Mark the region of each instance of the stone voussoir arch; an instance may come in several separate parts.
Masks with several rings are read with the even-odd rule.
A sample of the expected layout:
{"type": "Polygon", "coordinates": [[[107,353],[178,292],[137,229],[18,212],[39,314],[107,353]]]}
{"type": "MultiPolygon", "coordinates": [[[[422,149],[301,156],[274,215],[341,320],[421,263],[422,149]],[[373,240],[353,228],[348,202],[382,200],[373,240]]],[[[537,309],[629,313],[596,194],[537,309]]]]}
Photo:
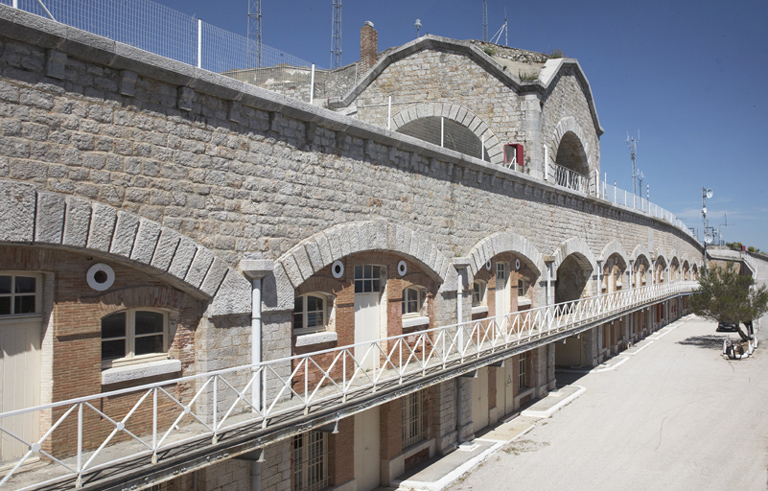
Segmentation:
{"type": "Polygon", "coordinates": [[[209,315],[216,316],[247,313],[251,311],[250,297],[251,293],[250,283],[211,251],[187,236],[147,218],[98,202],[70,195],[39,191],[33,186],[15,181],[0,180],[0,243],[36,245],[50,247],[62,247],[148,268],[168,276],[181,288],[199,298],[210,300],[209,315]]]}
{"type": "Polygon", "coordinates": [[[474,246],[470,251],[468,256],[470,259],[470,270],[473,276],[477,274],[484,265],[491,259],[497,255],[502,253],[509,252],[519,255],[527,262],[527,266],[538,276],[545,270],[545,265],[542,254],[532,243],[522,236],[511,232],[497,232],[483,239],[474,246]]]}
{"type": "Polygon", "coordinates": [[[590,149],[583,130],[576,120],[573,116],[567,116],[559,121],[554,132],[553,162],[564,136],[569,132],[574,134],[580,143],[584,151],[588,169],[592,170],[592,164],[590,156],[590,149]]]}
{"type": "Polygon", "coordinates": [[[595,256],[584,241],[576,237],[573,237],[560,244],[557,249],[553,252],[554,260],[552,268],[553,276],[552,280],[557,278],[557,271],[564,260],[572,254],[581,267],[592,271],[596,271],[596,266],[597,262],[595,256]]]}
{"type": "Polygon", "coordinates": [[[628,265],[629,256],[624,248],[618,241],[614,239],[610,242],[602,249],[600,258],[599,259],[603,261],[607,261],[612,255],[616,254],[624,261],[625,265],[628,265]]]}
{"type": "Polygon", "coordinates": [[[636,263],[641,256],[645,258],[649,265],[651,264],[651,258],[652,256],[650,247],[646,243],[641,243],[636,246],[633,250],[632,255],[631,253],[630,259],[636,263]]]}
{"type": "Polygon", "coordinates": [[[475,134],[484,144],[492,164],[503,165],[503,146],[501,142],[482,118],[466,107],[444,102],[435,102],[412,105],[395,114],[392,119],[392,130],[396,131],[405,125],[415,120],[427,117],[444,117],[464,126],[475,134]]]}
{"type": "Polygon", "coordinates": [[[369,221],[340,224],[318,233],[300,242],[276,260],[274,271],[278,292],[284,292],[283,299],[278,300],[279,305],[287,305],[288,296],[291,309],[293,295],[286,295],[320,270],[338,260],[351,254],[368,251],[385,251],[400,254],[414,260],[425,268],[426,272],[440,283],[444,282],[449,273],[450,261],[429,238],[400,225],[390,223],[385,220],[373,220],[369,221]]]}

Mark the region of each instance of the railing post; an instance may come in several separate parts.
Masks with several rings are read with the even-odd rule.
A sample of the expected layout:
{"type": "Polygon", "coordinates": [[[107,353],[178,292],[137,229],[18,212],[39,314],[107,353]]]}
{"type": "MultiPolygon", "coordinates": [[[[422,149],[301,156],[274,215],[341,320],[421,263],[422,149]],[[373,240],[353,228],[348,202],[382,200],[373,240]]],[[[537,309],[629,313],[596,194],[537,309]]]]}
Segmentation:
{"type": "Polygon", "coordinates": [[[202,68],[202,19],[198,19],[197,40],[197,68],[202,68]]]}
{"type": "Polygon", "coordinates": [[[82,402],[78,404],[77,438],[77,471],[76,488],[82,488],[82,475],[83,437],[83,404],[82,402]]]}

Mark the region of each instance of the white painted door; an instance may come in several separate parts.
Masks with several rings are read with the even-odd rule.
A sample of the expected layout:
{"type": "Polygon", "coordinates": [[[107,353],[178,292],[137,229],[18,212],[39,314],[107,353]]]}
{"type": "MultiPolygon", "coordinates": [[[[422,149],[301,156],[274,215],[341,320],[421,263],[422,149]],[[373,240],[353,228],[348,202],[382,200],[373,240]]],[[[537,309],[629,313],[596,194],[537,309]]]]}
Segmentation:
{"type": "MultiPolygon", "coordinates": [[[[41,322],[38,316],[30,319],[0,320],[0,412],[40,405],[40,368],[41,322]]],[[[30,413],[1,420],[0,425],[7,429],[26,441],[32,443],[36,442],[39,437],[39,413],[30,413]]],[[[0,462],[4,462],[22,457],[30,448],[4,432],[2,432],[0,447],[0,462]]]]}
{"type": "Polygon", "coordinates": [[[380,429],[379,406],[355,415],[354,426],[354,471],[357,491],[369,491],[379,486],[381,482],[380,477],[380,429]]]}
{"type": "Polygon", "coordinates": [[[496,292],[495,294],[496,316],[503,315],[509,313],[510,309],[509,275],[509,264],[500,262],[496,264],[496,292]]]}
{"type": "Polygon", "coordinates": [[[504,377],[505,381],[505,414],[512,413],[515,409],[514,397],[515,397],[514,385],[516,381],[514,377],[514,358],[508,358],[505,363],[504,377]]]}
{"type": "Polygon", "coordinates": [[[476,378],[472,379],[472,410],[473,432],[476,432],[488,426],[489,422],[488,391],[488,367],[478,369],[476,378]]]}
{"type": "Polygon", "coordinates": [[[370,342],[381,338],[380,321],[381,317],[380,306],[381,288],[380,267],[376,266],[366,265],[355,267],[355,297],[354,301],[355,321],[355,344],[362,343],[369,343],[355,348],[355,356],[365,369],[371,369],[379,366],[380,352],[375,348],[371,348],[370,342]]]}

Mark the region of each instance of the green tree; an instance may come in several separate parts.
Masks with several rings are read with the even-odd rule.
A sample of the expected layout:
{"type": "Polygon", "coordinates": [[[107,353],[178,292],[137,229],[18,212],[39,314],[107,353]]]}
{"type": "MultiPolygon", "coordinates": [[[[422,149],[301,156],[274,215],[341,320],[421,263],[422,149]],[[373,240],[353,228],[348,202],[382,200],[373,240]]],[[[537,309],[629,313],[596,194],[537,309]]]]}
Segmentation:
{"type": "Polygon", "coordinates": [[[743,341],[747,341],[752,335],[752,320],[758,318],[768,311],[768,289],[763,285],[756,289],[754,279],[750,276],[739,274],[739,269],[734,263],[730,263],[726,266],[715,266],[711,267],[700,274],[699,279],[700,289],[691,297],[689,305],[695,314],[721,322],[735,324],[743,341]],[[749,334],[745,333],[738,324],[745,324],[749,334]]]}

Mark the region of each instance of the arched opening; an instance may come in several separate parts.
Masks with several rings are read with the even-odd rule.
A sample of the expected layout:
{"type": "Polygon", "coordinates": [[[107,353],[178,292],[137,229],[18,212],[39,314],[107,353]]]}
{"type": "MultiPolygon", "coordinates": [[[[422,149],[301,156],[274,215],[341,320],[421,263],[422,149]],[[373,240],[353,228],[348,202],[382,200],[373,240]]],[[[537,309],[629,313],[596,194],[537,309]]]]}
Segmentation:
{"type": "Polygon", "coordinates": [[[557,270],[557,279],[555,283],[555,303],[561,303],[576,300],[588,294],[588,282],[593,272],[592,267],[589,262],[584,256],[575,253],[570,255],[563,260],[557,270]]]}
{"type": "Polygon", "coordinates": [[[618,253],[613,253],[606,261],[603,267],[603,282],[602,287],[604,292],[609,293],[621,290],[623,286],[622,278],[626,270],[627,266],[622,256],[618,253]]]}
{"type": "Polygon", "coordinates": [[[667,261],[663,257],[659,256],[655,262],[655,269],[654,273],[655,283],[659,284],[667,282],[667,261]]]}
{"type": "Polygon", "coordinates": [[[647,274],[650,267],[650,264],[648,260],[645,255],[641,255],[636,258],[634,265],[633,278],[633,287],[638,288],[645,286],[648,282],[647,274]]]}
{"type": "Polygon", "coordinates": [[[584,147],[576,134],[571,131],[567,131],[563,136],[559,143],[555,160],[555,182],[561,186],[578,191],[587,191],[589,167],[587,156],[584,147]]]}
{"type": "Polygon", "coordinates": [[[430,143],[490,162],[487,148],[483,148],[483,141],[468,128],[450,119],[440,116],[430,116],[417,119],[409,122],[397,129],[398,132],[426,141],[430,143]]]}

